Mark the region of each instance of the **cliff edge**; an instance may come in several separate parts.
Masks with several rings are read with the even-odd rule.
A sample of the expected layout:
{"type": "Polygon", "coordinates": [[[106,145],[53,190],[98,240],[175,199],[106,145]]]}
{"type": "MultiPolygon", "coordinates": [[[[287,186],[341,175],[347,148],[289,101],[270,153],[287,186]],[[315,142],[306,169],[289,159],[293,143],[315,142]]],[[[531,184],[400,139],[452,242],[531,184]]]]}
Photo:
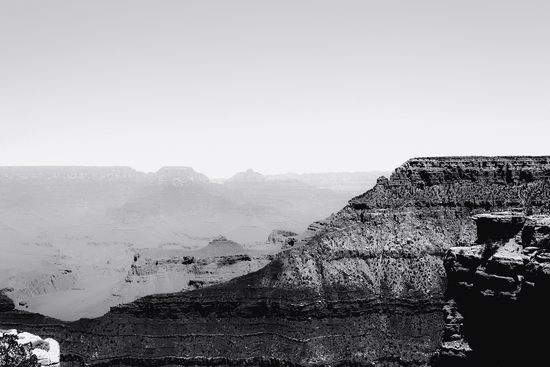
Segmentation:
{"type": "Polygon", "coordinates": [[[444,339],[441,349],[436,357],[436,366],[544,366],[548,365],[546,349],[548,339],[544,332],[550,328],[550,317],[547,311],[547,306],[550,299],[550,216],[541,214],[528,216],[522,213],[505,212],[479,215],[472,218],[477,222],[478,236],[477,242],[465,247],[454,247],[448,250],[444,263],[449,279],[449,286],[447,291],[446,320],[444,339]],[[536,334],[534,330],[540,330],[543,334],[536,334]]]}
{"type": "MultiPolygon", "coordinates": [[[[550,157],[443,157],[411,159],[395,170],[389,179],[381,177],[373,189],[353,199],[340,212],[310,226],[308,239],[279,254],[263,269],[220,285],[189,292],[148,296],[131,303],[112,308],[110,313],[101,318],[45,327],[62,342],[62,349],[68,358],[99,366],[117,363],[121,365],[187,365],[290,365],[303,366],[328,365],[426,366],[443,341],[445,294],[447,280],[443,259],[448,248],[473,244],[478,235],[472,216],[494,211],[520,211],[531,215],[549,212],[550,157]]],[[[9,311],[0,313],[0,325],[8,321],[30,319],[9,311]]]]}

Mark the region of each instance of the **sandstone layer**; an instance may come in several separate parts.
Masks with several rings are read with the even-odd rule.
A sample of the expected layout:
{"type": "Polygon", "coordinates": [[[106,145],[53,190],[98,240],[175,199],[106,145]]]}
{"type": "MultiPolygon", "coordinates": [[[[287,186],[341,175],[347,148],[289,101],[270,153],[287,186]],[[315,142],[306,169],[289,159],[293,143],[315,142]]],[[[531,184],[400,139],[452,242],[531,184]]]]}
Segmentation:
{"type": "MultiPolygon", "coordinates": [[[[64,323],[27,313],[10,311],[0,313],[0,325],[5,327],[22,324],[39,330],[41,335],[49,333],[61,342],[65,360],[101,366],[113,365],[299,365],[426,366],[441,343],[443,335],[446,279],[442,258],[448,248],[472,244],[478,234],[470,216],[492,211],[523,210],[530,215],[549,212],[550,157],[449,157],[412,159],[397,169],[390,178],[380,178],[373,189],[351,200],[345,208],[323,221],[310,225],[308,239],[279,254],[263,269],[222,284],[190,292],[148,296],[131,303],[115,307],[104,317],[64,323]]],[[[460,323],[460,317],[455,314],[455,323],[460,323]]]]}

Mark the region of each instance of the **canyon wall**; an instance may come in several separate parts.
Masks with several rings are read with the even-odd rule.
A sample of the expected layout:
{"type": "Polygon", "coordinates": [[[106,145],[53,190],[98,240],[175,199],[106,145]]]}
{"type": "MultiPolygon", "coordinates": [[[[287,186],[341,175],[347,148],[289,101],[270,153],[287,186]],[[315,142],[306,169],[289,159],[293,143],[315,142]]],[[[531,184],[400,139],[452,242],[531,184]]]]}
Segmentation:
{"type": "MultiPolygon", "coordinates": [[[[24,328],[60,340],[65,360],[77,364],[81,362],[99,366],[119,365],[298,365],[425,366],[432,362],[444,340],[445,321],[454,315],[456,324],[462,320],[446,301],[447,278],[443,259],[447,249],[459,246],[465,248],[475,242],[479,233],[471,217],[482,213],[507,210],[536,215],[549,212],[549,195],[550,157],[445,157],[412,159],[396,169],[389,179],[381,177],[373,189],[351,200],[340,212],[310,226],[308,239],[277,255],[269,265],[258,271],[221,284],[190,292],[152,295],[112,308],[108,314],[98,319],[83,319],[70,324],[19,311],[0,312],[0,326],[24,328]]],[[[485,232],[485,237],[491,237],[492,229],[485,232]]]]}
{"type": "Polygon", "coordinates": [[[550,299],[550,216],[541,214],[528,216],[522,213],[506,212],[474,216],[477,223],[478,237],[477,242],[465,247],[453,247],[447,252],[444,263],[449,279],[447,294],[448,301],[445,307],[446,321],[443,344],[435,359],[436,366],[517,366],[521,365],[544,366],[548,364],[546,349],[548,338],[545,332],[550,326],[550,317],[547,311],[547,306],[550,299]]]}
{"type": "MultiPolygon", "coordinates": [[[[266,181],[260,173],[251,173],[261,181],[251,181],[247,179],[250,172],[237,175],[225,185],[214,184],[204,175],[188,167],[164,167],[154,173],[138,172],[129,167],[0,167],[0,287],[13,289],[9,294],[19,309],[31,310],[67,320],[103,315],[113,304],[130,301],[147,294],[181,290],[188,284],[188,279],[162,279],[124,293],[120,285],[131,265],[134,254],[144,248],[193,249],[206,246],[216,236],[225,235],[252,248],[265,241],[273,230],[290,230],[301,233],[312,221],[326,217],[346,204],[350,194],[314,187],[296,180],[266,181]],[[84,303],[88,294],[93,295],[93,301],[84,303]]],[[[248,266],[220,277],[215,282],[263,267],[268,261],[254,255],[248,266]]]]}

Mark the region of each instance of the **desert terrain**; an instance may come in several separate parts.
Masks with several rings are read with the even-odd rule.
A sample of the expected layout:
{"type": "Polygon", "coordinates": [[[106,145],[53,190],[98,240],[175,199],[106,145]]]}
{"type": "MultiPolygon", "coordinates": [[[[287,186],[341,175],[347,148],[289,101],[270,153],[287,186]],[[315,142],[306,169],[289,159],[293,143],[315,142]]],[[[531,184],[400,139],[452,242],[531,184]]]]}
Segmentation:
{"type": "Polygon", "coordinates": [[[324,218],[344,206],[349,198],[373,186],[379,172],[265,176],[251,170],[239,173],[228,179],[211,181],[208,177],[188,167],[165,167],[154,173],[146,174],[127,167],[0,167],[0,287],[15,303],[18,309],[36,312],[67,321],[101,316],[115,305],[130,302],[145,295],[194,289],[218,283],[259,269],[268,263],[274,254],[289,246],[276,230],[292,234],[292,243],[308,236],[308,226],[313,222],[324,218]]]}

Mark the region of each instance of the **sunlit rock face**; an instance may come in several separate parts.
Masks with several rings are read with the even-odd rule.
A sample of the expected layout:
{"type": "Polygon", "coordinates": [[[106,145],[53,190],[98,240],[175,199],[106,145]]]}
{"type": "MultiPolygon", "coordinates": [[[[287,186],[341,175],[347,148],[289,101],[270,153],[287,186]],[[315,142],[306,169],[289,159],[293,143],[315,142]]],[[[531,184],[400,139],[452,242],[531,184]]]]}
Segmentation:
{"type": "MultiPolygon", "coordinates": [[[[444,316],[450,315],[458,326],[462,318],[451,309],[444,312],[447,278],[443,263],[444,254],[451,247],[466,246],[475,242],[478,232],[471,216],[494,211],[525,211],[536,214],[548,212],[550,157],[452,157],[412,159],[398,168],[390,178],[380,178],[373,189],[353,199],[340,212],[310,226],[308,239],[277,255],[269,265],[258,271],[222,284],[190,292],[148,296],[131,303],[115,307],[104,317],[63,324],[34,315],[10,312],[0,313],[0,322],[10,317],[13,323],[35,324],[38,330],[47,329],[60,340],[67,360],[133,366],[154,363],[158,365],[339,365],[418,366],[427,365],[442,343],[445,325],[444,316]]],[[[475,342],[468,345],[475,351],[475,342]]]]}
{"type": "Polygon", "coordinates": [[[445,267],[449,278],[448,305],[454,315],[446,318],[444,342],[436,360],[438,366],[454,365],[459,366],[546,366],[548,362],[546,350],[547,338],[544,333],[550,326],[550,317],[547,311],[547,306],[550,299],[550,216],[541,214],[528,216],[521,213],[507,212],[474,216],[478,226],[478,241],[470,246],[450,248],[445,256],[445,267]]]}

